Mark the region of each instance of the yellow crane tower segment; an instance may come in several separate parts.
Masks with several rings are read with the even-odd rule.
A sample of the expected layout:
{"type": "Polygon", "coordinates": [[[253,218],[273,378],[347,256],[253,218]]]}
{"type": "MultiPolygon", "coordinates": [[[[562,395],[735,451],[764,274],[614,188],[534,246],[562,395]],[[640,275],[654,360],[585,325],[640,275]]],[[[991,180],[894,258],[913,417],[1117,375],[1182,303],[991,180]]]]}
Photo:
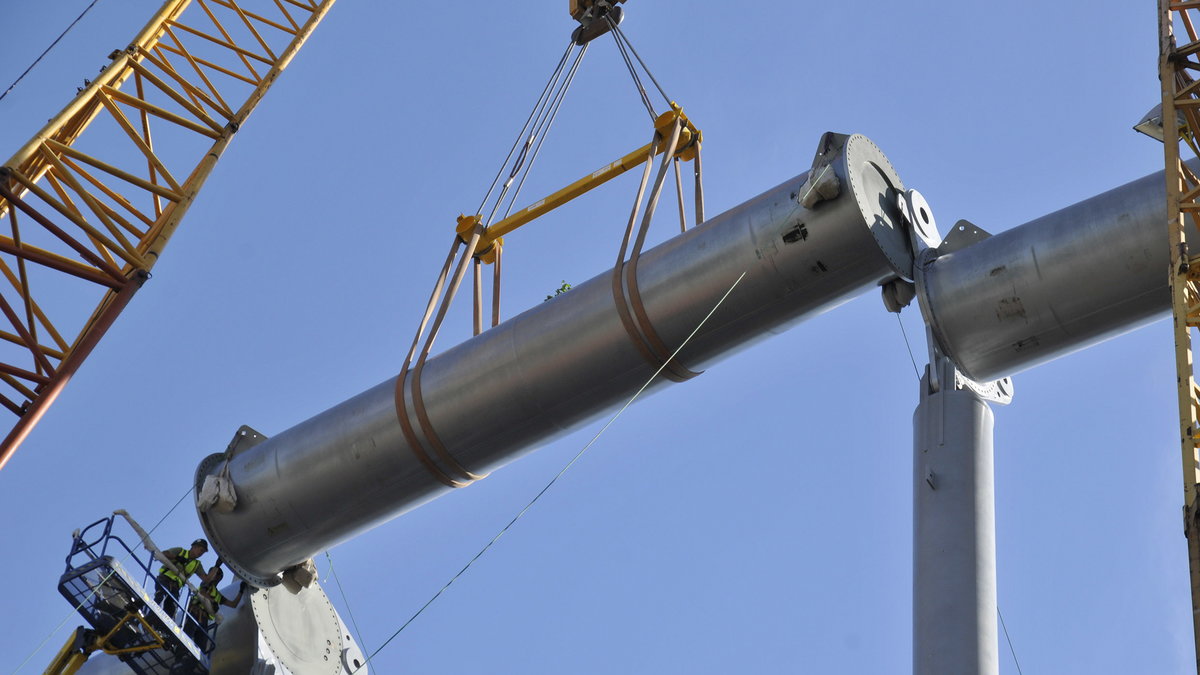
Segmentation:
{"type": "Polygon", "coordinates": [[[16,416],[16,423],[0,444],[1,469],[142,284],[231,139],[333,4],[332,0],[167,0],[128,46],[109,55],[110,63],[0,169],[0,336],[0,405],[16,416]]]}
{"type": "Polygon", "coordinates": [[[1169,243],[1171,248],[1170,282],[1176,363],[1184,498],[1184,530],[1187,541],[1192,609],[1198,673],[1200,669],[1200,504],[1197,500],[1197,489],[1200,479],[1197,454],[1200,449],[1200,394],[1196,382],[1192,349],[1193,330],[1200,328],[1200,255],[1190,254],[1186,231],[1187,224],[1200,225],[1200,177],[1183,162],[1180,146],[1188,147],[1193,157],[1197,156],[1196,131],[1200,130],[1200,83],[1192,74],[1200,71],[1200,36],[1196,29],[1200,2],[1159,0],[1159,74],[1162,90],[1162,111],[1169,243]],[[1177,27],[1183,30],[1186,43],[1179,45],[1174,34],[1177,27]]]}

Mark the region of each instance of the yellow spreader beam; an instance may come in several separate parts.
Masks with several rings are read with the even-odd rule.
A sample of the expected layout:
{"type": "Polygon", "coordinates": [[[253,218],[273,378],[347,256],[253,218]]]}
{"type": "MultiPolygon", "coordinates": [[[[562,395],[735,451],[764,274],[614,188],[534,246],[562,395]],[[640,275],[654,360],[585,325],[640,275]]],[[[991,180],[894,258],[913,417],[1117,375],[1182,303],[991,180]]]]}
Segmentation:
{"type": "MultiPolygon", "coordinates": [[[[569,185],[487,227],[477,244],[478,257],[485,263],[493,262],[493,244],[522,226],[638,166],[664,151],[666,145],[660,142],[648,144],[575,181],[569,185]]],[[[676,103],[672,102],[671,109],[656,118],[654,125],[657,135],[667,137],[678,119],[682,126],[678,147],[674,156],[686,162],[694,159],[700,147],[702,135],[676,103]]],[[[456,228],[460,238],[466,243],[474,226],[483,217],[478,214],[474,216],[460,216],[456,228]]]]}

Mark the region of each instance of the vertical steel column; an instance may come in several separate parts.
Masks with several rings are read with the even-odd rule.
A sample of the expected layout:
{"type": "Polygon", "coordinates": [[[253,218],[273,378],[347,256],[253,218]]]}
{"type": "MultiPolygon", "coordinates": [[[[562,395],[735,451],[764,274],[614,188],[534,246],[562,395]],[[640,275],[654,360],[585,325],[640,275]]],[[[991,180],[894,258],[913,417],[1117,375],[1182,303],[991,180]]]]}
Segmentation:
{"type": "Polygon", "coordinates": [[[914,414],[914,620],[913,647],[914,675],[995,675],[999,672],[998,657],[993,453],[993,414],[985,399],[964,381],[945,358],[937,358],[921,382],[921,400],[914,414]]]}

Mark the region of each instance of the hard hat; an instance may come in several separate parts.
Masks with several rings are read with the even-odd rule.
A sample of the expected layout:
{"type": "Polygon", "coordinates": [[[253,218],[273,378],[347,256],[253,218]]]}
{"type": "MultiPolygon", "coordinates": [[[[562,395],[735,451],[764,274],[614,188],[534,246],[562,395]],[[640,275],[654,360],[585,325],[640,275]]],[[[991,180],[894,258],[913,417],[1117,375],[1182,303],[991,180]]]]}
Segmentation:
{"type": "Polygon", "coordinates": [[[209,547],[207,540],[200,538],[192,542],[192,546],[202,546],[207,551],[209,547]]]}

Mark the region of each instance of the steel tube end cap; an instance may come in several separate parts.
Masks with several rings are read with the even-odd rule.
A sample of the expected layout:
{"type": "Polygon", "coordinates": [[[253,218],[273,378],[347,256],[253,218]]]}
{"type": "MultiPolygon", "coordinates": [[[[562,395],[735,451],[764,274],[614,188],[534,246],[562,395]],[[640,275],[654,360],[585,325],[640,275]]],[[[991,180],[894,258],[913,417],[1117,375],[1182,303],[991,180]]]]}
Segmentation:
{"type": "MultiPolygon", "coordinates": [[[[279,574],[268,575],[257,573],[239,562],[238,556],[227,546],[222,537],[220,529],[215,526],[212,516],[219,515],[214,511],[201,511],[197,506],[197,512],[201,525],[210,544],[224,564],[241,579],[258,588],[263,589],[278,585],[282,580],[279,574]]],[[[199,495],[201,486],[208,476],[217,474],[227,458],[226,453],[215,453],[207,457],[198,465],[195,475],[195,494],[199,495]]]]}
{"type": "Polygon", "coordinates": [[[854,198],[872,235],[891,266],[899,276],[909,281],[913,280],[914,254],[907,229],[906,218],[898,207],[898,196],[905,192],[904,184],[888,159],[876,145],[865,136],[854,134],[846,139],[843,153],[845,174],[854,198]]]}

